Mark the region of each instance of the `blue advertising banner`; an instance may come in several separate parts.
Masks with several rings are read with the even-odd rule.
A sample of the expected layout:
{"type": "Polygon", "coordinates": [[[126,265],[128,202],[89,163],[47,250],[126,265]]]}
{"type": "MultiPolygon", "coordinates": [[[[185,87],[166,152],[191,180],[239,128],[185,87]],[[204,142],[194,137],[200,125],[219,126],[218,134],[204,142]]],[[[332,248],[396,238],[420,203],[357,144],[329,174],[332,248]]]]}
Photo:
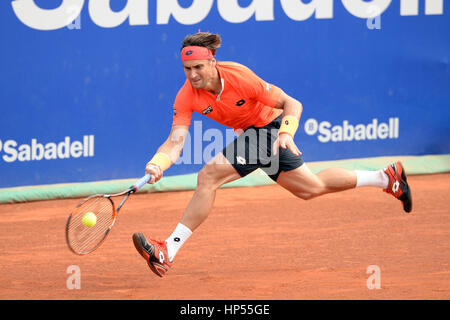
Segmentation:
{"type": "MultiPolygon", "coordinates": [[[[192,0],[188,1],[166,0],[151,1],[145,0],[7,0],[0,3],[1,50],[0,57],[0,188],[19,186],[132,178],[142,176],[147,162],[167,137],[171,128],[174,98],[186,79],[179,55],[183,38],[200,30],[221,34],[222,44],[216,55],[217,60],[239,62],[249,67],[264,80],[281,88],[288,94],[302,102],[304,109],[295,140],[306,162],[392,155],[450,154],[450,10],[448,1],[438,0],[333,0],[192,0]]],[[[189,136],[181,157],[164,175],[169,176],[195,172],[227,143],[234,139],[234,132],[196,113],[192,119],[189,136]]]]}

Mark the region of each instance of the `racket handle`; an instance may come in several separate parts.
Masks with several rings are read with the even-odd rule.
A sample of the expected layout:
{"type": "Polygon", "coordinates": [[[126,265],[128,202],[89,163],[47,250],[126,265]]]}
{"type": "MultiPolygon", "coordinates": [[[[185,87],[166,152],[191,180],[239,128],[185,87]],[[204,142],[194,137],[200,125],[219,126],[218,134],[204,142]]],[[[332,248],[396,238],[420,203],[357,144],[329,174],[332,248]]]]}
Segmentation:
{"type": "Polygon", "coordinates": [[[135,191],[135,192],[139,190],[141,188],[150,180],[151,176],[148,172],[147,174],[137,181],[136,182],[132,187],[135,191]]]}

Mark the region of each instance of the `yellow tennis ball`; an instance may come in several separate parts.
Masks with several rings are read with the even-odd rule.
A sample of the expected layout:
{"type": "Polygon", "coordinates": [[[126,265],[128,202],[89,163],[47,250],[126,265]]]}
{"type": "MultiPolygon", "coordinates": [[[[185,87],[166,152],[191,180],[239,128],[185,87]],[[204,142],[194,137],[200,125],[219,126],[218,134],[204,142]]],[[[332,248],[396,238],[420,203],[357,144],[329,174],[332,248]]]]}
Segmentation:
{"type": "Polygon", "coordinates": [[[96,215],[92,212],[86,212],[82,218],[82,222],[85,226],[90,227],[92,227],[96,225],[97,219],[96,215]]]}

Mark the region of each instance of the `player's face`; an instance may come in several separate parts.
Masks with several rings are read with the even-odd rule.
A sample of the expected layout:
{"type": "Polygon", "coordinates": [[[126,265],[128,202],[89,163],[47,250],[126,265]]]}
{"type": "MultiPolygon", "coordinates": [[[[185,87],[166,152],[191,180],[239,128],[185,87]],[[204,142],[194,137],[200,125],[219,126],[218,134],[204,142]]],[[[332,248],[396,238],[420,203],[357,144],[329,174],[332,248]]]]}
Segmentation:
{"type": "Polygon", "coordinates": [[[216,74],[215,69],[215,60],[192,60],[188,61],[184,61],[183,66],[186,77],[190,82],[193,87],[197,89],[201,89],[205,88],[208,84],[212,82],[216,74]]]}

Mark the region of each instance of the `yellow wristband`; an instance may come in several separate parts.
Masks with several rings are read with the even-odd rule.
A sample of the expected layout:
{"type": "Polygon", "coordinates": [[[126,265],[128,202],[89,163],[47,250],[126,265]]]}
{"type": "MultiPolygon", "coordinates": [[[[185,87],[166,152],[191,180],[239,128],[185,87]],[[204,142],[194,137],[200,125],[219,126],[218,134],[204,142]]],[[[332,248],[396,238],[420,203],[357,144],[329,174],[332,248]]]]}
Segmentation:
{"type": "Polygon", "coordinates": [[[168,169],[171,166],[172,162],[167,154],[161,152],[157,152],[153,157],[147,164],[152,164],[160,166],[161,170],[164,171],[168,169]]]}
{"type": "Polygon", "coordinates": [[[279,133],[287,133],[294,137],[299,125],[299,120],[294,116],[287,115],[282,118],[282,122],[279,131],[279,133]]]}

